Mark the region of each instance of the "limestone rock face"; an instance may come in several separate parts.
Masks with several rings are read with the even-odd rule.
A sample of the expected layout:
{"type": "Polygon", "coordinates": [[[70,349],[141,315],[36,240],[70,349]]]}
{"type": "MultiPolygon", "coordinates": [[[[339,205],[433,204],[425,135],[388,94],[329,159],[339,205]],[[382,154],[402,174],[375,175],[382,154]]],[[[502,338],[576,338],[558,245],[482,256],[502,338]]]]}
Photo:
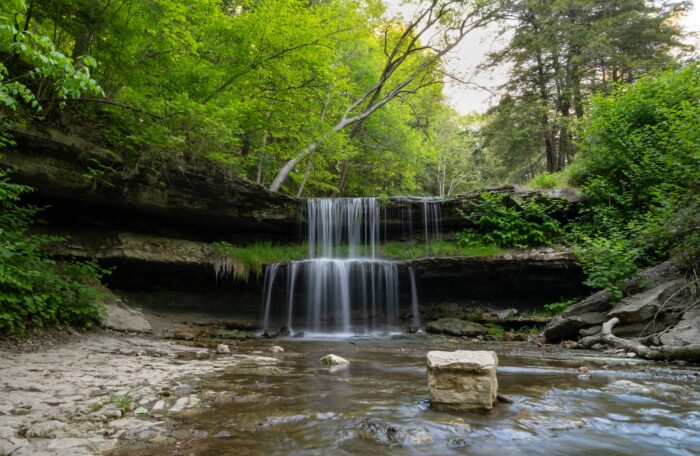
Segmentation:
{"type": "Polygon", "coordinates": [[[429,395],[432,409],[440,411],[491,410],[496,399],[498,387],[496,372],[498,361],[495,351],[467,351],[459,350],[454,352],[438,351],[428,352],[427,357],[429,395]]]}
{"type": "Polygon", "coordinates": [[[108,294],[106,301],[106,315],[102,325],[106,328],[118,331],[131,332],[148,333],[152,332],[152,326],[140,310],[126,305],[117,297],[105,289],[108,294]]]}
{"type": "Polygon", "coordinates": [[[427,324],[426,329],[429,333],[444,334],[454,336],[459,336],[474,337],[486,334],[487,330],[485,327],[477,323],[472,322],[455,318],[444,318],[439,320],[434,321],[427,324]]]}

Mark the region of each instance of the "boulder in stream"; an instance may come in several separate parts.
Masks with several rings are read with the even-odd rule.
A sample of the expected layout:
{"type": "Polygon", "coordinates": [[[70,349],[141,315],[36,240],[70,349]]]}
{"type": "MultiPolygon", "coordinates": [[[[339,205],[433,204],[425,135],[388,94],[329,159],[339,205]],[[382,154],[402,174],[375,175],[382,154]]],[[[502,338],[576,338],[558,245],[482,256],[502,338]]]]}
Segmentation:
{"type": "Polygon", "coordinates": [[[454,352],[440,351],[432,351],[427,353],[428,385],[431,407],[436,410],[442,411],[491,410],[498,394],[498,385],[496,375],[498,360],[496,353],[491,351],[471,351],[459,350],[454,352]]]}
{"type": "Polygon", "coordinates": [[[320,361],[321,365],[325,367],[340,366],[344,366],[349,365],[349,361],[339,356],[333,354],[329,354],[321,358],[320,361]]]}

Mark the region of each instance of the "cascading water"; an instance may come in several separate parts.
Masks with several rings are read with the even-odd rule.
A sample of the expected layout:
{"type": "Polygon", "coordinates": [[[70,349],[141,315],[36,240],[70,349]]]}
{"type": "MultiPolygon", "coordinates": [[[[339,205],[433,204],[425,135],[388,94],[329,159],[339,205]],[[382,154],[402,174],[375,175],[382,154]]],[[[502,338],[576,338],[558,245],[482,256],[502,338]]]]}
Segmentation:
{"type": "MultiPolygon", "coordinates": [[[[291,332],[302,331],[348,335],[369,333],[398,328],[400,292],[398,265],[394,262],[377,257],[382,233],[382,211],[387,216],[382,210],[379,198],[320,198],[307,200],[305,208],[309,259],[291,262],[287,265],[286,284],[286,297],[275,296],[275,280],[284,280],[278,277],[279,264],[272,264],[266,267],[263,302],[263,330],[269,330],[273,307],[283,304],[287,323],[291,332]]],[[[426,244],[439,233],[439,201],[433,198],[420,198],[426,244]]],[[[410,269],[411,301],[414,327],[420,325],[416,285],[414,271],[410,269]]],[[[406,217],[411,220],[411,206],[406,206],[406,217]]]]}
{"type": "Polygon", "coordinates": [[[418,296],[415,277],[415,271],[413,267],[409,267],[409,274],[411,289],[411,299],[412,321],[412,325],[416,331],[420,328],[421,324],[418,296]]]}

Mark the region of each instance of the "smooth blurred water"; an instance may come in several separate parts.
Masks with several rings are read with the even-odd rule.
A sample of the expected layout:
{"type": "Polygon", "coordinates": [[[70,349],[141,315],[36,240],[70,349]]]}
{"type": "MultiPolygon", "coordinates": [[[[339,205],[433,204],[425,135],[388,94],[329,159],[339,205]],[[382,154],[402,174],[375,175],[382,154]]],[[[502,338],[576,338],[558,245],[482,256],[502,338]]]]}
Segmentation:
{"type": "MultiPolygon", "coordinates": [[[[519,344],[497,343],[466,346],[439,339],[401,336],[392,338],[370,338],[298,340],[274,341],[285,348],[281,363],[273,367],[233,368],[205,387],[234,393],[234,402],[217,406],[210,411],[188,418],[181,426],[191,429],[205,429],[212,435],[223,430],[232,433],[228,438],[208,438],[188,443],[187,450],[198,455],[275,454],[407,454],[433,455],[454,454],[496,455],[524,454],[571,455],[691,455],[700,453],[700,389],[697,371],[656,364],[637,364],[633,367],[601,367],[610,361],[593,354],[588,359],[551,349],[519,344]],[[499,392],[512,396],[514,404],[497,404],[491,412],[447,413],[431,411],[428,401],[425,355],[429,349],[495,349],[499,355],[499,392]],[[390,423],[409,436],[430,436],[431,441],[421,445],[411,444],[410,439],[390,447],[360,438],[356,432],[358,424],[367,417],[390,423]],[[351,360],[348,368],[332,371],[320,367],[319,358],[331,352],[351,360]],[[591,370],[582,376],[578,369],[580,365],[589,365],[591,370]],[[615,382],[620,380],[634,382],[626,385],[615,382]]],[[[256,341],[245,347],[268,355],[272,341],[256,341]]],[[[163,448],[139,454],[162,454],[163,448]]]]}

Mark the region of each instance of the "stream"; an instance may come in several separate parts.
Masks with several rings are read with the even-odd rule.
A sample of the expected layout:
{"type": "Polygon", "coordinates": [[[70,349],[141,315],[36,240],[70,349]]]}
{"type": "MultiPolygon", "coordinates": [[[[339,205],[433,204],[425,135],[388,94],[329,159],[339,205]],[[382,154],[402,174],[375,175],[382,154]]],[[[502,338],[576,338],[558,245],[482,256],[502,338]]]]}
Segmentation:
{"type": "MultiPolygon", "coordinates": [[[[485,342],[477,345],[453,339],[419,335],[378,338],[257,340],[239,344],[239,351],[270,356],[271,345],[284,346],[280,364],[237,367],[213,379],[203,379],[200,388],[232,392],[232,400],[197,414],[180,417],[173,435],[179,441],[165,448],[159,446],[139,449],[138,454],[151,455],[166,454],[229,455],[252,454],[366,454],[389,451],[395,454],[437,455],[465,453],[479,455],[529,454],[684,455],[700,454],[700,370],[671,364],[651,363],[635,359],[611,358],[595,352],[570,351],[521,343],[485,342]],[[427,397],[426,352],[435,349],[495,350],[499,357],[499,392],[513,398],[513,404],[497,403],[491,412],[442,413],[431,411],[427,397]],[[320,367],[319,359],[330,352],[350,360],[348,367],[335,371],[320,367]]],[[[132,450],[119,454],[136,454],[132,450]]]]}

